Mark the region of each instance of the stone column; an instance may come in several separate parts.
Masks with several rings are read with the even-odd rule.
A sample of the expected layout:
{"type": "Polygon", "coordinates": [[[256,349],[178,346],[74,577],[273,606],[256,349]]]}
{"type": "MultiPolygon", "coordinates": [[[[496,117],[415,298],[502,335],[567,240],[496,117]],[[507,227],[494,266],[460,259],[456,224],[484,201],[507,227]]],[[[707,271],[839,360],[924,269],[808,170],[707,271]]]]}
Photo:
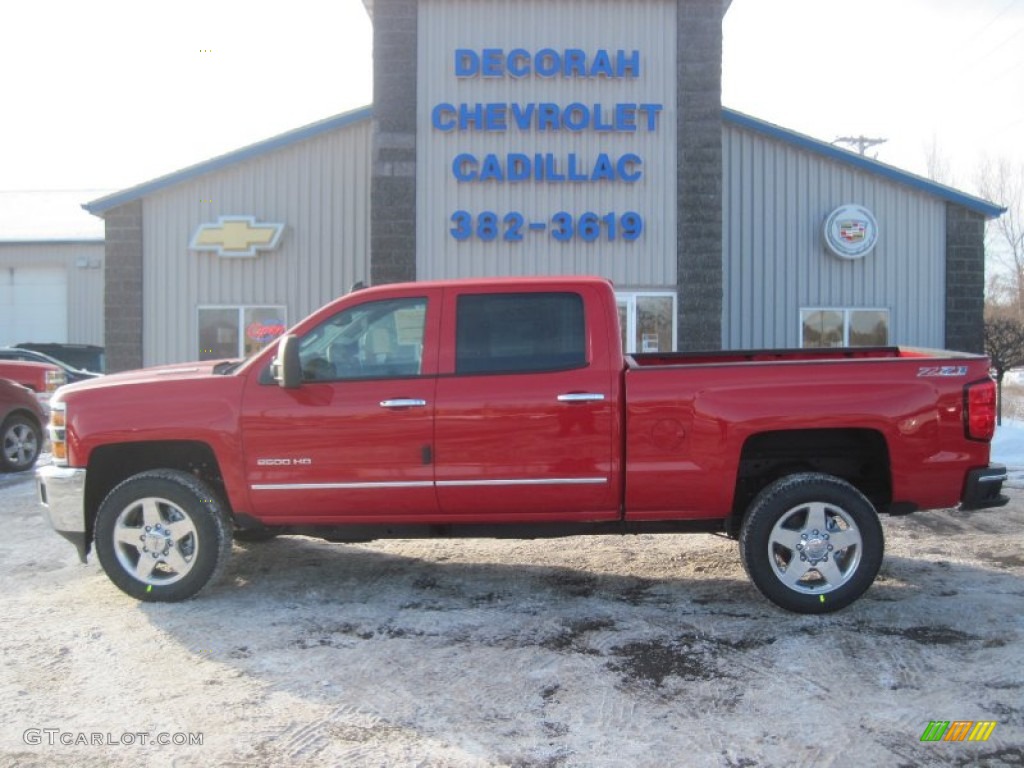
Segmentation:
{"type": "Polygon", "coordinates": [[[416,280],[416,141],[417,79],[417,0],[375,0],[373,7],[374,51],[374,111],[373,162],[371,176],[371,284],[416,280]]]}
{"type": "Polygon", "coordinates": [[[722,18],[725,8],[720,0],[677,0],[677,243],[678,349],[684,351],[721,348],[723,283],[722,262],[722,144],[721,109],[722,18]]]}
{"type": "Polygon", "coordinates": [[[142,200],[137,200],[109,210],[105,215],[105,240],[104,343],[108,373],[143,367],[143,244],[142,239],[143,217],[142,200]]]}
{"type": "Polygon", "coordinates": [[[984,216],[953,203],[946,203],[946,275],[945,348],[967,352],[984,353],[983,330],[984,312],[985,260],[984,244],[985,222],[984,216]]]}

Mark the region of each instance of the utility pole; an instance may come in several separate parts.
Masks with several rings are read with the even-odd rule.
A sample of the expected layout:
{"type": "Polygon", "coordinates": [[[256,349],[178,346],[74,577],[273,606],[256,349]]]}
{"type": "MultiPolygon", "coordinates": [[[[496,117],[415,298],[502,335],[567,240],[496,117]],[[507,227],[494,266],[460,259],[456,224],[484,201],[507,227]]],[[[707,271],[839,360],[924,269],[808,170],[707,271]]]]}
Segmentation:
{"type": "Polygon", "coordinates": [[[853,137],[839,137],[830,143],[837,144],[841,143],[856,147],[860,155],[865,155],[866,150],[871,147],[888,142],[886,138],[871,138],[861,135],[853,137]]]}

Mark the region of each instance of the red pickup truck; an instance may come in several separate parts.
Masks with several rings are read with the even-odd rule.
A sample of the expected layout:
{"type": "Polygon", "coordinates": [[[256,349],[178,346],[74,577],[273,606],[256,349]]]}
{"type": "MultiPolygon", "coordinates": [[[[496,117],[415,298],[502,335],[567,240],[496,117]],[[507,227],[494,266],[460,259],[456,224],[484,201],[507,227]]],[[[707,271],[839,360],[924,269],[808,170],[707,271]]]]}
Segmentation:
{"type": "Polygon", "coordinates": [[[775,604],[802,613],[824,613],[849,605],[872,584],[883,557],[883,535],[878,516],[932,508],[1000,506],[1005,469],[988,463],[995,420],[995,391],[984,356],[894,348],[623,355],[613,286],[599,278],[535,278],[413,283],[369,288],[343,297],[299,323],[278,342],[248,360],[185,364],[124,373],[64,387],[53,397],[50,429],[55,465],[38,470],[39,492],[53,527],[76,545],[83,561],[94,541],[100,563],[117,587],[143,601],[173,601],[192,597],[225,570],[234,536],[253,538],[291,532],[347,542],[434,536],[555,537],[583,534],[721,532],[738,539],[741,558],[754,584],[775,604]]]}

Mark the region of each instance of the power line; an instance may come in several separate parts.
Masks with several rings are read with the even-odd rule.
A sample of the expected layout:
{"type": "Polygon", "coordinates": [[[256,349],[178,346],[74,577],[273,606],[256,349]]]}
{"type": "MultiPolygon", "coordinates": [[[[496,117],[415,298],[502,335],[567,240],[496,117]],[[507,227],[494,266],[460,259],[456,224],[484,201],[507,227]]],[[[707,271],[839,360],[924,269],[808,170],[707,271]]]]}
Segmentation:
{"type": "Polygon", "coordinates": [[[952,53],[951,58],[958,55],[983,33],[989,29],[993,24],[1015,6],[1017,0],[1008,0],[1007,4],[1002,10],[998,12],[983,26],[975,31],[971,36],[962,41],[952,53]]]}

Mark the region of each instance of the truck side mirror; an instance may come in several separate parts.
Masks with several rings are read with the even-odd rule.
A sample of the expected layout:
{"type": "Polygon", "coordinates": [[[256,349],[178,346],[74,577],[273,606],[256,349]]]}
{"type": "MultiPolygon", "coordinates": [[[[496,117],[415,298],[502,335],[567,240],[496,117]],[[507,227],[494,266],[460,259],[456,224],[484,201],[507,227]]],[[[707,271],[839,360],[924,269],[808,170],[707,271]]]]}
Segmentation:
{"type": "Polygon", "coordinates": [[[301,367],[298,346],[298,337],[294,334],[288,334],[281,337],[278,343],[277,353],[271,367],[273,377],[281,388],[298,388],[302,381],[301,367]]]}

